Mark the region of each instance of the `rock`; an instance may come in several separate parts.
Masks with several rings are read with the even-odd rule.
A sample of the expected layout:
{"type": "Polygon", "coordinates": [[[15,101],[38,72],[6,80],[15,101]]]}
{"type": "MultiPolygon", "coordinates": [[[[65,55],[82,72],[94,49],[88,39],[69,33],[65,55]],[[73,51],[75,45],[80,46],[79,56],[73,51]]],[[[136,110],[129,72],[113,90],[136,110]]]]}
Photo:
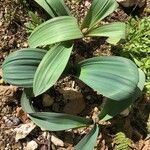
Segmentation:
{"type": "Polygon", "coordinates": [[[54,144],[51,145],[51,150],[57,150],[54,144]]]}
{"type": "Polygon", "coordinates": [[[70,114],[75,115],[80,113],[84,110],[85,106],[86,105],[82,94],[79,92],[73,89],[66,89],[68,90],[64,90],[63,95],[64,99],[66,104],[63,110],[64,112],[70,114]]]}
{"type": "Polygon", "coordinates": [[[136,7],[136,5],[140,7],[144,6],[146,1],[147,0],[139,0],[141,1],[137,0],[117,0],[117,2],[118,2],[124,7],[131,7],[135,5],[136,7]]]}
{"type": "Polygon", "coordinates": [[[20,122],[20,121],[17,117],[11,116],[13,117],[7,117],[5,116],[1,119],[3,119],[7,127],[17,126],[20,122]]]}
{"type": "Polygon", "coordinates": [[[3,119],[7,127],[12,127],[13,126],[13,122],[5,116],[1,119],[3,119]]]}
{"type": "Polygon", "coordinates": [[[85,6],[89,9],[91,5],[92,4],[88,1],[85,1],[85,6]]]}
{"type": "Polygon", "coordinates": [[[27,146],[23,149],[26,150],[36,150],[38,148],[38,144],[33,140],[28,143],[27,142],[27,146]]]}
{"type": "Polygon", "coordinates": [[[51,141],[55,146],[59,146],[63,147],[64,146],[64,142],[55,136],[53,134],[51,137],[51,141]]]}
{"type": "Polygon", "coordinates": [[[23,45],[24,48],[27,48],[28,47],[28,43],[26,42],[24,42],[23,45]]]}
{"type": "Polygon", "coordinates": [[[3,22],[1,20],[0,22],[0,26],[2,26],[3,22]]]}
{"type": "Polygon", "coordinates": [[[18,127],[13,130],[16,132],[16,136],[15,139],[17,143],[19,139],[22,139],[26,137],[36,126],[33,122],[29,122],[25,124],[22,124],[18,129],[18,127]]]}
{"type": "Polygon", "coordinates": [[[54,99],[49,95],[48,94],[44,94],[43,97],[42,105],[45,107],[49,107],[54,103],[54,99]]]}
{"type": "Polygon", "coordinates": [[[12,120],[14,126],[15,126],[19,125],[20,121],[19,118],[12,116],[14,117],[9,118],[12,120]]]}
{"type": "Polygon", "coordinates": [[[130,109],[128,108],[126,109],[120,113],[122,116],[127,117],[129,115],[130,111],[130,109]]]}

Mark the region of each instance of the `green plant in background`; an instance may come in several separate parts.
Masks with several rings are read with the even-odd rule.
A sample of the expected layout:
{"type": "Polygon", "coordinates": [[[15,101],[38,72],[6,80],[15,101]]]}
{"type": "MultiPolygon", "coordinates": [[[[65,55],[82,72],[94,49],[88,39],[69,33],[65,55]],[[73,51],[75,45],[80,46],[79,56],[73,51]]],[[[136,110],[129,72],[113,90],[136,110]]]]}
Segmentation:
{"type": "Polygon", "coordinates": [[[44,8],[46,12],[50,15],[51,19],[38,26],[31,34],[28,40],[29,44],[29,48],[23,49],[12,53],[7,57],[2,66],[3,72],[3,79],[9,83],[20,87],[24,87],[24,89],[21,100],[21,104],[24,111],[28,113],[33,122],[39,126],[47,130],[56,131],[78,128],[90,125],[94,125],[91,130],[75,147],[76,150],[92,150],[96,142],[96,138],[98,135],[100,127],[99,121],[111,119],[118,114],[131,105],[132,102],[140,95],[144,85],[145,77],[143,72],[130,60],[122,57],[112,56],[108,57],[106,56],[90,58],[73,65],[75,72],[72,74],[82,81],[86,84],[106,97],[108,97],[100,114],[96,120],[88,119],[81,117],[61,113],[43,112],[38,112],[32,105],[32,98],[45,92],[55,84],[62,74],[68,63],[73,47],[73,43],[75,39],[81,39],[84,37],[98,37],[100,36],[109,38],[106,40],[112,44],[116,44],[120,39],[125,38],[125,24],[118,22],[104,25],[100,25],[100,21],[110,14],[119,6],[115,0],[93,0],[91,7],[80,28],[75,17],[70,15],[70,12],[65,5],[63,0],[34,0],[44,8]],[[51,47],[47,50],[41,49],[47,45],[51,47]]]}
{"type": "Polygon", "coordinates": [[[116,47],[115,49],[115,53],[117,52],[117,55],[123,56],[131,59],[142,69],[146,76],[146,81],[145,86],[147,89],[147,93],[150,94],[150,19],[149,17],[145,17],[141,19],[139,18],[129,18],[131,19],[127,22],[127,26],[128,32],[127,37],[124,43],[121,44],[117,46],[119,50],[118,52],[116,51],[116,47]]]}
{"type": "Polygon", "coordinates": [[[30,11],[29,12],[29,17],[32,19],[30,21],[25,24],[25,25],[27,29],[27,33],[31,33],[38,25],[42,24],[42,23],[44,20],[40,17],[36,14],[38,13],[34,13],[30,11]]]}
{"type": "Polygon", "coordinates": [[[123,132],[118,132],[115,136],[113,140],[114,148],[114,150],[130,150],[132,146],[132,141],[128,138],[126,136],[123,132]]]}

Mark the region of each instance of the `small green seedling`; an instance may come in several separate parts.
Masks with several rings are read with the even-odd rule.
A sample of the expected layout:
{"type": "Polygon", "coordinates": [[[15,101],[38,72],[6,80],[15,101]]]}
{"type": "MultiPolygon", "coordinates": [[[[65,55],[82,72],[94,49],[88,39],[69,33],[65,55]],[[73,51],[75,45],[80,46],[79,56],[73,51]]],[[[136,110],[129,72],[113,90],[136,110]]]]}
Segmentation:
{"type": "Polygon", "coordinates": [[[45,92],[54,85],[62,74],[67,65],[72,52],[74,40],[86,37],[107,37],[107,43],[116,44],[120,39],[125,38],[125,24],[120,22],[110,23],[111,24],[100,25],[100,21],[113,12],[119,6],[115,0],[93,0],[91,7],[89,10],[80,27],[79,26],[76,18],[71,15],[63,0],[35,0],[38,4],[44,8],[51,18],[47,21],[36,27],[29,37],[28,41],[29,45],[29,48],[19,50],[10,54],[4,62],[2,67],[4,80],[11,84],[21,87],[24,87],[24,91],[21,100],[21,104],[24,111],[28,113],[33,122],[42,128],[47,130],[56,131],[64,130],[83,127],[93,125],[91,130],[75,147],[76,150],[92,150],[95,146],[100,127],[99,122],[108,120],[118,114],[131,105],[131,104],[141,93],[145,79],[142,71],[138,69],[136,65],[130,60],[122,57],[112,56],[108,57],[108,56],[95,57],[84,60],[73,66],[75,71],[74,75],[96,91],[107,97],[103,108],[100,114],[96,120],[89,119],[82,117],[59,113],[45,112],[39,112],[35,110],[31,103],[33,95],[37,96],[45,92]],[[46,46],[52,47],[49,50],[41,49],[46,46]]]}
{"type": "Polygon", "coordinates": [[[118,55],[126,57],[131,59],[135,62],[137,66],[141,68],[141,70],[145,73],[146,77],[146,81],[145,86],[147,90],[147,93],[150,94],[150,19],[149,17],[145,17],[141,19],[136,17],[137,18],[130,18],[130,19],[127,23],[127,28],[128,30],[126,40],[121,45],[121,42],[118,46],[117,45],[119,51],[117,52],[116,50],[117,48],[113,51],[118,53],[116,54],[118,55]]]}

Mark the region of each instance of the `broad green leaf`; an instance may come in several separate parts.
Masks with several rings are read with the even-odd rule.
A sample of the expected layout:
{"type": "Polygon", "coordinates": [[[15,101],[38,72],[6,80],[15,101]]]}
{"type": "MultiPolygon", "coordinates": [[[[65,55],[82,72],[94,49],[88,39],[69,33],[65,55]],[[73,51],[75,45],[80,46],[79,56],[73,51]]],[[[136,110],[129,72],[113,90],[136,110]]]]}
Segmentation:
{"type": "Polygon", "coordinates": [[[53,131],[57,131],[69,129],[83,127],[91,124],[92,122],[92,120],[84,118],[71,115],[67,114],[58,113],[44,112],[36,112],[32,105],[31,101],[32,97],[31,89],[25,89],[25,90],[22,95],[21,101],[21,105],[24,111],[28,113],[29,115],[29,116],[33,122],[43,129],[53,131]]]}
{"type": "Polygon", "coordinates": [[[115,1],[117,0],[93,0],[91,7],[87,15],[84,20],[82,25],[82,29],[86,28],[90,28],[90,29],[96,26],[99,22],[100,21],[106,17],[114,11],[115,11],[118,6],[117,2],[115,1]]]}
{"type": "Polygon", "coordinates": [[[70,12],[66,5],[65,6],[64,0],[34,0],[51,16],[51,17],[64,16],[70,15],[70,12]]]}
{"type": "Polygon", "coordinates": [[[53,12],[52,8],[50,8],[50,7],[46,1],[47,0],[33,0],[40,5],[51,17],[55,17],[54,10],[53,12]]]}
{"type": "Polygon", "coordinates": [[[110,119],[114,117],[115,115],[119,114],[131,105],[141,94],[144,87],[145,80],[145,76],[142,70],[139,69],[139,81],[137,87],[137,88],[134,93],[134,97],[133,98],[129,98],[121,101],[116,101],[109,99],[106,100],[104,104],[103,108],[99,116],[99,117],[101,120],[105,120],[105,121],[110,119]]]}
{"type": "Polygon", "coordinates": [[[93,150],[95,145],[96,145],[97,137],[98,137],[99,129],[98,125],[95,125],[91,131],[82,139],[81,140],[74,148],[76,150],[93,150]]]}
{"type": "Polygon", "coordinates": [[[69,10],[66,5],[65,6],[64,0],[45,0],[51,9],[52,10],[56,13],[54,14],[57,14],[57,16],[67,16],[71,14],[69,10]]]}
{"type": "Polygon", "coordinates": [[[53,44],[59,42],[65,41],[82,38],[83,36],[78,26],[77,21],[74,17],[68,16],[65,16],[61,17],[56,17],[45,22],[36,28],[35,29],[32,33],[29,38],[29,43],[30,47],[36,47],[40,46],[53,44]]]}
{"type": "Polygon", "coordinates": [[[58,44],[60,45],[56,45],[51,48],[44,57],[41,62],[37,69],[36,73],[35,73],[33,85],[33,89],[35,96],[42,94],[44,92],[54,85],[64,70],[66,66],[68,61],[71,54],[72,48],[73,48],[72,44],[62,43],[58,44]]]}
{"type": "Polygon", "coordinates": [[[58,131],[70,129],[82,127],[84,127],[91,124],[92,122],[91,120],[81,117],[79,117],[67,114],[59,113],[42,112],[34,112],[36,113],[32,113],[28,114],[32,117],[33,122],[42,128],[47,130],[54,131],[58,131]]]}
{"type": "Polygon", "coordinates": [[[78,67],[80,70],[79,75],[79,79],[86,83],[88,86],[99,92],[105,96],[111,99],[116,100],[118,101],[123,100],[132,96],[139,80],[139,76],[138,69],[134,63],[130,60],[122,57],[112,56],[102,56],[100,57],[96,57],[85,60],[79,63],[78,67]]]}
{"type": "Polygon", "coordinates": [[[46,53],[46,51],[41,49],[26,48],[26,49],[19,50],[12,53],[7,57],[3,63],[2,67],[3,73],[3,79],[10,84],[15,85],[21,87],[32,87],[33,85],[33,80],[35,72],[37,68],[40,63],[40,62],[46,53]]]}
{"type": "Polygon", "coordinates": [[[118,43],[120,39],[125,39],[126,28],[125,23],[117,22],[116,23],[112,23],[104,25],[101,26],[94,29],[90,31],[89,32],[86,36],[90,36],[99,37],[99,36],[104,37],[108,37],[107,42],[111,44],[117,44],[117,41],[118,43]]]}

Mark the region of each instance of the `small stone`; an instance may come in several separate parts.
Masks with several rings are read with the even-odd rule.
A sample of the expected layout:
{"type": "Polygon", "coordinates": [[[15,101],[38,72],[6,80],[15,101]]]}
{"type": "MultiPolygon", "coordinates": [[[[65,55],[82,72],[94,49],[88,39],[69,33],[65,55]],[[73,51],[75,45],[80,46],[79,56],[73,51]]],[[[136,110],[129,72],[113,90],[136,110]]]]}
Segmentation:
{"type": "Polygon", "coordinates": [[[45,139],[47,135],[46,131],[45,133],[44,131],[42,135],[44,139],[45,139]]]}
{"type": "Polygon", "coordinates": [[[18,49],[20,46],[19,42],[17,45],[18,49]]]}
{"type": "Polygon", "coordinates": [[[42,105],[45,107],[49,107],[54,103],[54,99],[49,95],[48,94],[44,94],[43,97],[42,105]]]}
{"type": "Polygon", "coordinates": [[[23,45],[23,47],[26,47],[24,48],[28,47],[28,43],[26,42],[24,42],[23,45]]]}
{"type": "Polygon", "coordinates": [[[16,132],[16,136],[15,139],[17,143],[19,139],[22,139],[26,137],[36,126],[33,122],[29,122],[25,124],[22,124],[18,129],[18,127],[13,130],[16,132]]]}
{"type": "Polygon", "coordinates": [[[65,90],[64,91],[63,95],[66,102],[66,104],[63,110],[64,112],[70,114],[75,115],[80,113],[84,110],[85,106],[85,103],[82,93],[79,92],[71,89],[67,90],[69,89],[65,90]]]}
{"type": "Polygon", "coordinates": [[[55,136],[53,134],[51,137],[51,141],[55,146],[59,146],[63,147],[64,146],[64,142],[55,136]]]}
{"type": "Polygon", "coordinates": [[[8,127],[12,127],[13,126],[13,122],[5,116],[2,118],[4,121],[6,126],[8,127]]]}
{"type": "Polygon", "coordinates": [[[51,147],[52,150],[56,150],[55,145],[52,144],[51,147]]]}
{"type": "Polygon", "coordinates": [[[27,146],[23,149],[26,150],[34,150],[38,148],[38,144],[33,140],[28,143],[27,142],[27,146]]]}
{"type": "Polygon", "coordinates": [[[127,117],[128,116],[130,112],[129,108],[126,109],[120,113],[122,116],[127,117]]]}
{"type": "Polygon", "coordinates": [[[135,1],[137,0],[118,0],[116,1],[122,5],[122,6],[126,7],[130,7],[135,5],[136,7],[136,5],[141,7],[145,5],[146,0],[142,0],[138,1],[139,0],[135,1]]]}
{"type": "Polygon", "coordinates": [[[3,23],[0,21],[0,25],[1,27],[3,23]]]}
{"type": "Polygon", "coordinates": [[[11,117],[10,119],[13,123],[14,126],[17,126],[20,122],[20,120],[16,117],[11,117]]]}
{"type": "Polygon", "coordinates": [[[85,97],[87,98],[85,99],[90,100],[91,98],[91,96],[89,95],[85,97]]]}
{"type": "Polygon", "coordinates": [[[88,9],[91,5],[91,3],[89,1],[85,1],[85,5],[88,9]]]}

